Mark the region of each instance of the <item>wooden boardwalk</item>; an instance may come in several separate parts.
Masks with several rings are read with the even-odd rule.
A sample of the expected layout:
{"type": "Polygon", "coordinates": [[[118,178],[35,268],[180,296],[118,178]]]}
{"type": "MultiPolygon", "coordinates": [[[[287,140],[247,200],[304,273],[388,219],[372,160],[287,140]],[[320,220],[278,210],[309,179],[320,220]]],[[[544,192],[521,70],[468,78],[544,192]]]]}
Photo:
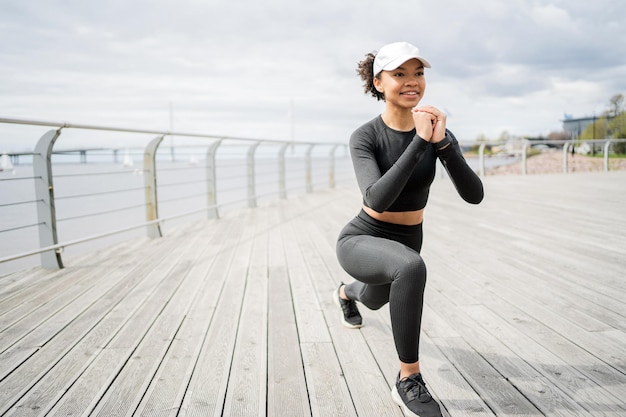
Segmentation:
{"type": "MultiPolygon", "coordinates": [[[[335,260],[335,239],[340,229],[359,209],[360,197],[354,186],[321,191],[255,209],[226,214],[222,219],[190,225],[165,238],[133,241],[83,256],[66,259],[67,268],[59,271],[30,270],[0,278],[0,416],[267,416],[272,417],[403,416],[388,394],[398,368],[386,307],[375,312],[361,308],[366,325],[358,331],[344,328],[330,294],[341,280],[350,280],[335,260]]],[[[426,382],[449,416],[626,416],[626,172],[485,177],[486,200],[476,207],[463,203],[447,180],[435,180],[424,224],[425,240],[423,254],[429,271],[423,327],[421,362],[426,382]]]]}

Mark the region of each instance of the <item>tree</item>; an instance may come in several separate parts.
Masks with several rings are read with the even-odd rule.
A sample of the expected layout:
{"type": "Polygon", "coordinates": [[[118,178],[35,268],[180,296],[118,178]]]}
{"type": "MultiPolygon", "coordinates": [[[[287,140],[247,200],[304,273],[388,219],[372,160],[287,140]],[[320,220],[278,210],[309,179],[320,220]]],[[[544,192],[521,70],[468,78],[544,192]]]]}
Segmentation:
{"type": "MultiPolygon", "coordinates": [[[[623,111],[617,115],[613,118],[609,124],[609,130],[613,138],[620,139],[626,139],[626,112],[623,111]]],[[[626,154],[626,142],[614,143],[613,148],[614,152],[620,154],[626,154]]]]}
{"type": "Polygon", "coordinates": [[[497,142],[502,143],[504,143],[511,139],[511,136],[508,131],[504,130],[505,131],[502,131],[498,139],[497,138],[497,142]]]}
{"type": "Polygon", "coordinates": [[[618,115],[623,112],[624,102],[625,99],[623,94],[615,94],[610,100],[610,102],[609,115],[614,117],[618,115]]]}
{"type": "Polygon", "coordinates": [[[485,154],[490,154],[491,152],[492,145],[489,144],[490,140],[491,139],[487,138],[485,134],[481,133],[477,137],[474,144],[473,145],[470,150],[470,152],[472,152],[477,153],[481,144],[484,143],[486,144],[485,149],[485,154]]]}
{"type": "Polygon", "coordinates": [[[608,134],[608,122],[606,116],[601,116],[592,123],[587,126],[580,135],[579,139],[584,140],[602,139],[607,138],[608,134]]]}
{"type": "Polygon", "coordinates": [[[568,132],[564,131],[553,131],[548,134],[547,139],[553,141],[562,141],[570,139],[570,135],[568,132]]]}
{"type": "Polygon", "coordinates": [[[482,133],[478,135],[476,139],[476,142],[489,142],[489,139],[484,135],[486,134],[482,133]]]}
{"type": "Polygon", "coordinates": [[[591,124],[587,126],[580,136],[580,139],[585,140],[590,139],[619,138],[625,133],[621,133],[626,129],[623,118],[625,98],[623,94],[620,93],[613,95],[609,101],[609,108],[597,119],[591,124]]]}

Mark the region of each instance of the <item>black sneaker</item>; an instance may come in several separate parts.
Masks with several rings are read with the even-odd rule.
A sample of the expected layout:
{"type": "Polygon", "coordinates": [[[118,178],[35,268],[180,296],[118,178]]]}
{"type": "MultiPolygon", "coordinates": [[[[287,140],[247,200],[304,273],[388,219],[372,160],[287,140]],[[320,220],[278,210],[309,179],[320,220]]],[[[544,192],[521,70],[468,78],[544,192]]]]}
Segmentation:
{"type": "Polygon", "coordinates": [[[439,405],[432,397],[427,389],[423,380],[421,374],[417,373],[401,380],[399,378],[399,374],[395,385],[392,390],[392,398],[403,410],[407,416],[422,417],[442,417],[439,405]]]}
{"type": "Polygon", "coordinates": [[[342,282],[338,288],[334,291],[333,296],[335,304],[341,308],[343,313],[342,322],[346,327],[355,329],[362,327],[362,318],[359,312],[355,300],[344,300],[339,296],[341,287],[345,284],[342,282]]]}

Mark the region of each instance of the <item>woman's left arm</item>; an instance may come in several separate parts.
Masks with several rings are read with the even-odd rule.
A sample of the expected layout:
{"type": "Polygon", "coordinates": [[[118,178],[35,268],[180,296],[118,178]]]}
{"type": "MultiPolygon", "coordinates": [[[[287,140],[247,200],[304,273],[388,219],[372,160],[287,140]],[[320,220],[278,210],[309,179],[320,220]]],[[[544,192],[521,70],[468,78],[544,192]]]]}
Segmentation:
{"type": "Polygon", "coordinates": [[[454,135],[450,131],[446,129],[446,134],[443,140],[432,144],[438,156],[448,173],[460,196],[468,203],[477,204],[481,202],[484,196],[484,191],[482,183],[478,176],[468,165],[463,156],[458,142],[454,135]]]}

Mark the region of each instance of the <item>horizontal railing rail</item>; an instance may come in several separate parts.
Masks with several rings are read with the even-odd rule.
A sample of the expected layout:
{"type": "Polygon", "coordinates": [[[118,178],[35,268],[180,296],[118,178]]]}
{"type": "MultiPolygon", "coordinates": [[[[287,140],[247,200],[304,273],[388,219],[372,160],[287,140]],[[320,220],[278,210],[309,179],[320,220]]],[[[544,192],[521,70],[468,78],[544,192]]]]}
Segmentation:
{"type": "Polygon", "coordinates": [[[66,248],[144,228],[148,237],[161,237],[164,223],[187,217],[217,218],[225,207],[256,206],[260,200],[275,197],[283,199],[295,192],[311,192],[318,187],[335,187],[335,183],[352,180],[353,176],[345,143],[287,141],[148,129],[138,129],[44,121],[0,118],[0,123],[54,128],[41,135],[32,152],[19,152],[20,157],[32,158],[32,174],[15,177],[0,178],[0,190],[11,181],[10,189],[27,195],[11,197],[11,191],[3,192],[0,198],[0,209],[11,210],[14,217],[6,216],[10,225],[0,220],[0,234],[9,235],[17,230],[36,229],[38,247],[0,257],[0,264],[40,255],[40,265],[47,268],[63,268],[62,254],[66,248]],[[76,146],[55,149],[62,132],[78,130],[88,132],[100,131],[143,136],[141,147],[91,146],[90,142],[83,148],[76,146]],[[85,230],[80,237],[66,231],[60,240],[59,229],[71,223],[75,230],[85,224],[85,230]],[[119,224],[93,233],[89,231],[112,220],[99,220],[115,214],[119,224]],[[98,154],[99,162],[92,171],[85,168],[88,154],[98,154]],[[123,164],[125,170],[119,170],[119,153],[123,148],[125,152],[123,164]],[[67,163],[72,155],[80,155],[80,160],[67,163]],[[171,148],[162,145],[166,137],[171,148]],[[141,158],[143,163],[135,165],[136,158],[141,158]],[[143,210],[143,220],[136,214],[143,210]],[[182,143],[190,138],[194,143],[182,143]],[[66,163],[54,161],[60,158],[66,163]],[[82,168],[72,170],[75,165],[82,168]]]}

